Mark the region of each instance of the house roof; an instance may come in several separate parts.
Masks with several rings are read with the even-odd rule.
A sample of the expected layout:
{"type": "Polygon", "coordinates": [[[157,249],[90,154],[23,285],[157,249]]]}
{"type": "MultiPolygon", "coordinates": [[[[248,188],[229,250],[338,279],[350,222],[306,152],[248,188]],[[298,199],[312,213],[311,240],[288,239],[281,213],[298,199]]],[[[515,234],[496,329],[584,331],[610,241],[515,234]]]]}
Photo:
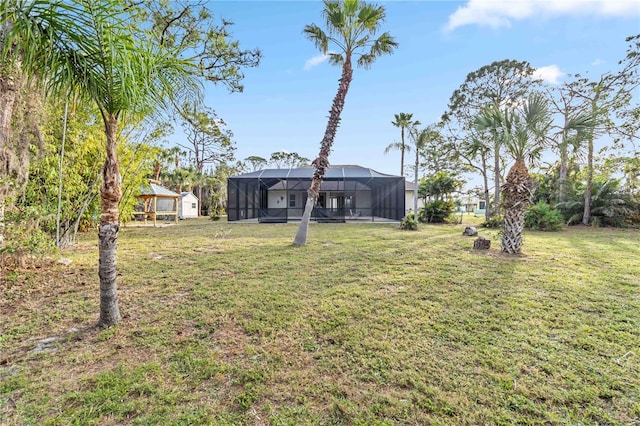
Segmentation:
{"type": "MultiPolygon", "coordinates": [[[[230,178],[237,179],[299,179],[312,178],[314,171],[314,166],[304,166],[299,168],[279,169],[265,169],[257,171],[234,176],[230,178]]],[[[332,165],[328,167],[324,179],[350,179],[377,178],[398,178],[399,176],[381,173],[369,168],[356,165],[332,165]]]]}
{"type": "Polygon", "coordinates": [[[141,196],[148,196],[165,197],[180,198],[180,195],[172,191],[157,184],[153,183],[149,183],[142,186],[140,190],[141,196]]]}
{"type": "Polygon", "coordinates": [[[179,194],[183,197],[181,198],[183,198],[190,195],[197,199],[198,199],[193,192],[189,191],[184,191],[179,194]]]}

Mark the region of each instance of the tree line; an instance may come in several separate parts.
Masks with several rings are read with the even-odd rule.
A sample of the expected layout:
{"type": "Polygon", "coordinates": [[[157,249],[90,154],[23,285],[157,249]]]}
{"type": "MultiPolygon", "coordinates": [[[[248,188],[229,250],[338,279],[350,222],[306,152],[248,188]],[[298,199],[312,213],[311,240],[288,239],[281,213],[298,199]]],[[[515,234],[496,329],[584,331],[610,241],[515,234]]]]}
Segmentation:
{"type": "MultiPolygon", "coordinates": [[[[522,243],[522,232],[528,205],[538,203],[536,211],[543,211],[570,224],[624,226],[640,223],[638,196],[638,152],[635,144],[639,139],[640,107],[632,95],[640,86],[640,35],[627,37],[628,48],[617,69],[593,78],[581,75],[570,75],[559,85],[548,85],[535,77],[534,68],[526,61],[506,60],[496,61],[468,74],[464,82],[454,91],[441,121],[424,127],[409,113],[398,113],[391,124],[401,129],[401,140],[387,146],[385,153],[395,150],[401,151],[401,174],[405,171],[405,154],[415,151],[414,182],[421,182],[416,187],[414,211],[417,211],[418,187],[422,188],[423,198],[436,197],[422,210],[432,212],[440,194],[436,184],[458,181],[458,185],[446,185],[449,195],[463,184],[462,174],[471,172],[482,177],[482,186],[474,191],[485,203],[485,224],[502,222],[502,250],[508,253],[520,253],[522,243]],[[539,164],[544,153],[548,163],[543,167],[539,164]],[[417,170],[422,170],[425,175],[420,181],[417,170]],[[536,168],[538,172],[530,175],[530,167],[536,168]],[[595,152],[596,141],[603,146],[595,152]],[[505,167],[512,164],[505,177],[505,167]]],[[[453,210],[453,202],[439,204],[441,219],[453,210]]]]}

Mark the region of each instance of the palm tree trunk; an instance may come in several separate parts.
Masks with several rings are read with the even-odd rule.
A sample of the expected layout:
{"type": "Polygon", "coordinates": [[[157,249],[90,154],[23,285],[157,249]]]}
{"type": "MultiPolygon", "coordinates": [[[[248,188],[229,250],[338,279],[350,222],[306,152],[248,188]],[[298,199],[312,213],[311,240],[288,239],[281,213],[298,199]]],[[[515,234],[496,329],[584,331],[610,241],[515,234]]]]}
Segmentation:
{"type": "Polygon", "coordinates": [[[402,127],[401,132],[401,171],[400,176],[404,178],[404,168],[405,148],[404,129],[404,127],[402,127]]]}
{"type": "Polygon", "coordinates": [[[557,198],[558,202],[566,202],[567,192],[568,168],[568,155],[566,151],[566,147],[565,146],[560,155],[559,179],[558,186],[558,196],[557,198]]]}
{"type": "Polygon", "coordinates": [[[343,65],[342,74],[337,93],[333,101],[328,122],[326,128],[321,144],[319,155],[312,163],[315,167],[314,173],[310,187],[308,191],[308,196],[301,222],[293,243],[294,246],[302,246],[306,245],[308,228],[312,210],[319,195],[320,185],[323,178],[329,165],[328,157],[330,153],[340,121],[341,113],[344,107],[345,100],[353,74],[351,63],[351,59],[347,57],[343,65]]]}
{"type": "Polygon", "coordinates": [[[101,187],[101,202],[102,212],[100,220],[98,235],[99,239],[99,266],[100,288],[100,313],[99,326],[106,327],[116,324],[121,318],[118,305],[117,292],[116,253],[119,228],[119,202],[121,198],[121,180],[118,163],[116,134],[118,121],[116,117],[110,116],[105,119],[106,147],[106,157],[103,172],[103,179],[101,187]]]}
{"type": "Polygon", "coordinates": [[[510,254],[520,254],[522,245],[522,234],[524,226],[525,210],[530,201],[531,187],[528,171],[524,160],[519,158],[509,172],[505,183],[502,188],[503,216],[503,228],[501,246],[503,252],[510,254]]]}

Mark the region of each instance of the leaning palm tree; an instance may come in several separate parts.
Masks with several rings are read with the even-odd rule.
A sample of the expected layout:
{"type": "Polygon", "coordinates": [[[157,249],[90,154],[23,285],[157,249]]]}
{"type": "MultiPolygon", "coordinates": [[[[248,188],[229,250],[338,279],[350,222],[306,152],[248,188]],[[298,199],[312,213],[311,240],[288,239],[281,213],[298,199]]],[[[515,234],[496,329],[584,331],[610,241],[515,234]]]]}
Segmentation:
{"type": "Polygon", "coordinates": [[[501,189],[502,195],[503,225],[501,247],[502,251],[509,254],[517,254],[521,253],[525,211],[530,201],[533,188],[526,162],[526,158],[536,158],[544,147],[544,142],[551,123],[547,100],[539,94],[533,94],[528,98],[521,112],[514,108],[502,111],[492,106],[485,109],[476,121],[478,126],[493,129],[508,153],[513,157],[515,163],[508,172],[506,180],[501,189]]]}
{"type": "Polygon", "coordinates": [[[296,247],[306,245],[308,226],[312,211],[318,197],[321,182],[329,165],[328,157],[333,144],[353,72],[352,64],[353,56],[357,54],[357,65],[367,69],[380,55],[391,54],[398,44],[387,31],[378,37],[374,38],[385,18],[385,9],[381,6],[371,5],[359,0],[346,0],[342,2],[330,0],[325,0],[323,14],[325,20],[326,32],[315,24],[306,25],[302,33],[310,40],[328,57],[330,64],[343,66],[338,90],[333,102],[324,136],[321,142],[319,155],[312,163],[315,168],[304,211],[299,228],[293,243],[296,247]],[[337,52],[329,50],[330,46],[337,48],[337,52]]]}
{"type": "Polygon", "coordinates": [[[100,311],[99,326],[111,326],[121,319],[118,305],[116,279],[116,252],[120,221],[119,204],[122,194],[120,170],[117,152],[117,137],[123,116],[148,114],[156,107],[165,105],[176,96],[184,97],[196,93],[197,85],[189,73],[191,63],[177,60],[175,56],[137,38],[144,37],[129,23],[132,11],[124,1],[106,0],[98,2],[79,0],[52,3],[48,0],[16,0],[11,2],[11,9],[5,9],[2,19],[10,19],[11,26],[5,34],[5,43],[20,43],[23,49],[22,70],[29,75],[43,74],[47,87],[58,93],[76,92],[96,103],[101,114],[106,138],[106,153],[100,190],[102,211],[98,230],[100,294],[100,311]],[[38,57],[45,46],[48,53],[45,57],[38,57]]]}
{"type": "Polygon", "coordinates": [[[412,121],[413,114],[409,113],[402,113],[394,114],[395,121],[391,121],[393,125],[401,129],[401,141],[392,143],[386,147],[384,153],[386,154],[393,150],[399,150],[401,153],[401,171],[400,176],[404,176],[404,164],[405,152],[411,152],[411,147],[405,144],[405,130],[409,129],[417,124],[417,122],[412,121]]]}

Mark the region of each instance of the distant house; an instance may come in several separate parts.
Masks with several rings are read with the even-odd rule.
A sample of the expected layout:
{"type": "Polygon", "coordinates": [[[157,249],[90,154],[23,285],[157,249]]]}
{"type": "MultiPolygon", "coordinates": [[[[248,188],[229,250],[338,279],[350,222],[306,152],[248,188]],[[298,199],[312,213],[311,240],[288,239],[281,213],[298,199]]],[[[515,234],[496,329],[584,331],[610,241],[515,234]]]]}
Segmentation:
{"type": "MultiPolygon", "coordinates": [[[[415,183],[410,181],[405,181],[405,207],[406,209],[405,214],[409,212],[409,210],[413,211],[414,205],[415,183]]],[[[418,210],[424,207],[424,200],[418,196],[418,210]]]]}
{"type": "MultiPolygon", "coordinates": [[[[380,173],[371,169],[355,165],[336,165],[328,168],[321,185],[318,199],[312,214],[312,219],[321,222],[343,222],[352,220],[387,221],[399,221],[405,216],[405,182],[403,177],[380,173]]],[[[260,222],[286,222],[290,220],[301,220],[314,170],[311,165],[292,169],[269,169],[233,176],[228,179],[228,201],[227,205],[228,221],[253,220],[260,222]]]]}
{"type": "MultiPolygon", "coordinates": [[[[473,213],[476,215],[485,215],[485,201],[477,199],[469,198],[459,207],[455,209],[458,213],[462,212],[473,213]]],[[[414,202],[414,193],[415,183],[406,180],[405,187],[405,198],[406,212],[413,210],[414,202]]],[[[418,198],[418,209],[424,208],[424,201],[422,198],[418,198]]]]}
{"type": "Polygon", "coordinates": [[[181,198],[178,209],[178,215],[180,219],[198,218],[199,209],[199,201],[197,197],[191,192],[181,192],[181,198]]]}

